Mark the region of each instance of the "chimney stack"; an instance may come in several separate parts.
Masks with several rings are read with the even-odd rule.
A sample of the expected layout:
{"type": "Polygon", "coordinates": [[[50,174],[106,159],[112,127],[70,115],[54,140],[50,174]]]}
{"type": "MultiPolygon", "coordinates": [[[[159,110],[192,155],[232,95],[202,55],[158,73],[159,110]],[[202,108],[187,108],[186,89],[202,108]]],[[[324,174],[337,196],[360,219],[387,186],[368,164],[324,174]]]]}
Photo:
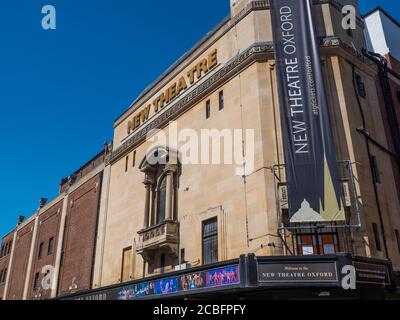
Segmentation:
{"type": "Polygon", "coordinates": [[[39,208],[43,208],[46,204],[48,199],[46,198],[40,198],[39,201],[39,205],[40,203],[39,208]]]}
{"type": "Polygon", "coordinates": [[[25,217],[21,215],[19,216],[18,217],[18,221],[17,226],[21,225],[24,221],[25,219],[25,217]]]}

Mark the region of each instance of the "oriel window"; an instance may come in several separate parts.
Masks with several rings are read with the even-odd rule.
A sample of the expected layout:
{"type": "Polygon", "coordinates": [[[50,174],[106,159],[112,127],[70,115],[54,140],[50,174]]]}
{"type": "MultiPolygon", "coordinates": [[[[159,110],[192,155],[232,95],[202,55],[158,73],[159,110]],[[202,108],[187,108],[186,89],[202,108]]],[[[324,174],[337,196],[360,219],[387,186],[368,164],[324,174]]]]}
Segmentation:
{"type": "Polygon", "coordinates": [[[217,218],[214,218],[203,222],[202,229],[202,240],[203,264],[210,264],[214,263],[218,261],[218,223],[217,218]]]}

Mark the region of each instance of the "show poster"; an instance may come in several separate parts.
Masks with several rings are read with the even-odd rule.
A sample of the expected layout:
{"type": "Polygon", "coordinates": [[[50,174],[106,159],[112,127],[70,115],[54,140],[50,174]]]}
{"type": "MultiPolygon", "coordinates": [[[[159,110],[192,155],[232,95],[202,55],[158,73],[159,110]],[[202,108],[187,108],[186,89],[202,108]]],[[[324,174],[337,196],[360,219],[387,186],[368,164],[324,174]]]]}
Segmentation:
{"type": "Polygon", "coordinates": [[[288,192],[290,223],[341,221],[345,220],[344,208],[342,204],[342,195],[330,122],[320,59],[319,46],[313,23],[310,0],[270,0],[270,5],[276,60],[277,81],[280,105],[281,123],[285,155],[286,180],[288,192]]]}
{"type": "Polygon", "coordinates": [[[216,287],[222,287],[236,285],[240,285],[240,279],[239,266],[235,265],[210,270],[191,273],[140,283],[127,286],[118,291],[117,296],[117,300],[130,300],[153,296],[171,294],[180,292],[211,288],[216,287]]]}

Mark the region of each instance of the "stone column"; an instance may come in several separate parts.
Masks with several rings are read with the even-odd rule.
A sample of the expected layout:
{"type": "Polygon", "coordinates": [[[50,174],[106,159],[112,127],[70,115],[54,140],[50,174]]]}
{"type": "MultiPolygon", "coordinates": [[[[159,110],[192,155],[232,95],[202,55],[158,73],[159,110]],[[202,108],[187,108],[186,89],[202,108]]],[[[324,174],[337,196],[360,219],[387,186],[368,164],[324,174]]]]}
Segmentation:
{"type": "Polygon", "coordinates": [[[99,213],[98,232],[97,231],[96,247],[94,267],[93,276],[93,288],[97,288],[101,286],[103,269],[103,262],[104,250],[106,234],[107,227],[108,209],[108,201],[110,184],[111,172],[111,165],[108,164],[104,169],[102,178],[101,187],[101,193],[99,213]]]}
{"type": "Polygon", "coordinates": [[[166,177],[166,217],[165,217],[167,221],[173,220],[173,209],[172,205],[173,201],[173,173],[169,171],[166,177]]]}
{"type": "Polygon", "coordinates": [[[61,216],[59,233],[58,234],[57,245],[54,270],[53,278],[51,288],[51,298],[55,298],[57,296],[57,292],[59,276],[62,251],[63,242],[65,227],[66,218],[68,206],[68,198],[69,200],[68,194],[65,194],[63,201],[62,211],[61,216]]]}
{"type": "Polygon", "coordinates": [[[145,187],[146,191],[145,200],[144,221],[143,228],[146,229],[150,226],[151,221],[149,215],[150,217],[151,197],[151,184],[147,183],[145,183],[145,187]]]}

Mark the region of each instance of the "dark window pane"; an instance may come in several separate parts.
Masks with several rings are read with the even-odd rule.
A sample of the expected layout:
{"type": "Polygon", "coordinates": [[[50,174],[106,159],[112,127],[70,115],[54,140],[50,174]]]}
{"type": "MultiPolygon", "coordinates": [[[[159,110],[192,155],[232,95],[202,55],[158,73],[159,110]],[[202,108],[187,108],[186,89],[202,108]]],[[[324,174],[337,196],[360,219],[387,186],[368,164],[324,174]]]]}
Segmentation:
{"type": "Polygon", "coordinates": [[[203,264],[209,264],[214,263],[218,261],[218,228],[217,219],[216,218],[203,222],[203,264]]]}
{"type": "Polygon", "coordinates": [[[3,283],[6,282],[7,277],[7,273],[8,269],[6,268],[3,273],[3,280],[2,278],[3,282],[2,280],[3,283]]]}
{"type": "Polygon", "coordinates": [[[360,75],[356,75],[356,80],[357,90],[360,97],[365,98],[366,96],[366,92],[364,83],[360,75]]]}
{"type": "Polygon", "coordinates": [[[34,284],[33,288],[36,289],[39,287],[39,277],[40,277],[39,273],[36,273],[34,279],[34,284]]]}
{"type": "Polygon", "coordinates": [[[43,241],[41,244],[40,242],[38,253],[38,257],[39,259],[42,258],[43,254],[43,249],[44,245],[43,241]]]}
{"type": "Polygon", "coordinates": [[[12,239],[9,243],[9,248],[8,246],[7,254],[10,254],[11,253],[12,243],[12,239]]]}
{"type": "Polygon", "coordinates": [[[160,186],[160,188],[158,194],[157,216],[157,224],[163,222],[165,219],[166,199],[166,179],[164,178],[160,186]]]}
{"type": "Polygon", "coordinates": [[[224,107],[224,95],[222,90],[219,94],[219,110],[222,110],[224,107]]]}
{"type": "Polygon", "coordinates": [[[48,255],[49,255],[53,254],[54,242],[54,238],[50,238],[49,240],[48,249],[48,255]]]}
{"type": "Polygon", "coordinates": [[[398,249],[400,254],[400,234],[399,230],[396,229],[395,231],[397,243],[398,249]]]}
{"type": "Polygon", "coordinates": [[[207,100],[206,105],[206,119],[210,118],[211,110],[210,100],[207,100]]]}
{"type": "Polygon", "coordinates": [[[381,182],[380,177],[378,166],[377,164],[377,160],[375,156],[371,156],[371,166],[373,178],[376,183],[380,183],[381,182]]]}
{"type": "Polygon", "coordinates": [[[377,250],[380,251],[381,251],[381,245],[379,236],[378,227],[376,223],[374,223],[372,224],[373,230],[375,241],[375,245],[377,250]]]}

